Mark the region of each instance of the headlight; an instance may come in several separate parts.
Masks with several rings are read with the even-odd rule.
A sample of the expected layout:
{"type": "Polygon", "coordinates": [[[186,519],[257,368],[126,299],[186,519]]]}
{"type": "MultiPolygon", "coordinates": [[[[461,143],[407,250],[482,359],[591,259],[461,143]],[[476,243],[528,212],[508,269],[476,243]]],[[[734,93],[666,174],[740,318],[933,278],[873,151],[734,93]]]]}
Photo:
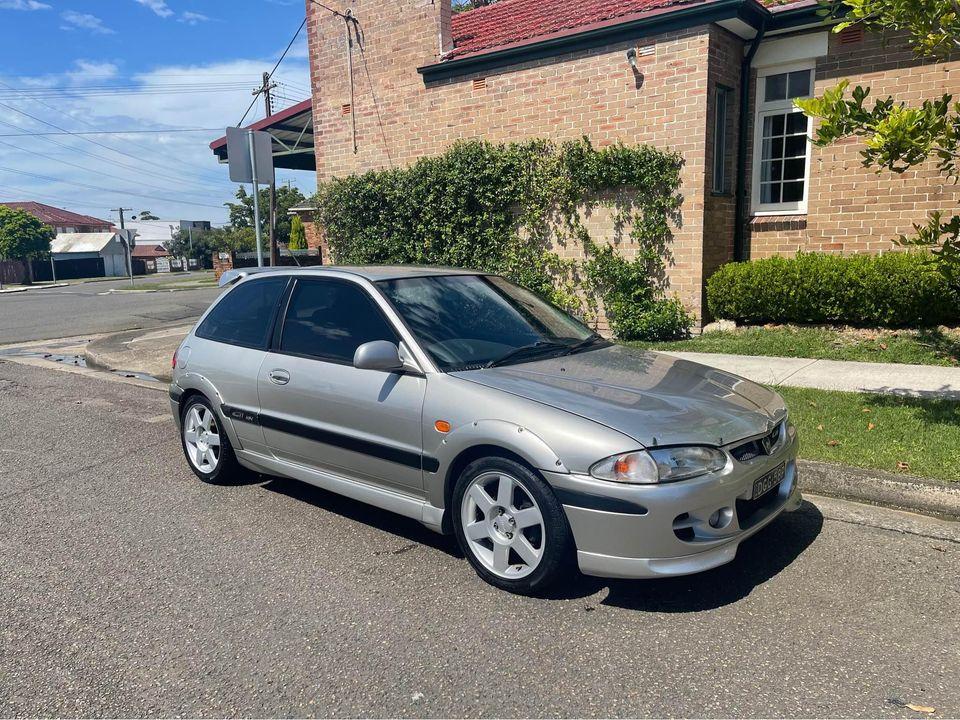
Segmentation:
{"type": "Polygon", "coordinates": [[[652,484],[677,481],[692,478],[721,470],[726,466],[727,460],[725,453],[713,448],[694,446],[641,451],[616,456],[600,461],[590,468],[590,474],[595,478],[617,482],[633,484],[652,484]]]}

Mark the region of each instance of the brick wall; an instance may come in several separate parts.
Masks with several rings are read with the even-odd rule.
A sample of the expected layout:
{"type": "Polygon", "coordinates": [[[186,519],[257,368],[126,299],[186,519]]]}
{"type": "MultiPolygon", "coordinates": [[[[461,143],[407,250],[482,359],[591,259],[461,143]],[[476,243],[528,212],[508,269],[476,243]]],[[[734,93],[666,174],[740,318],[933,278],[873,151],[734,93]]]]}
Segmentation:
{"type": "MultiPolygon", "coordinates": [[[[960,205],[960,188],[949,184],[937,173],[933,165],[899,175],[887,172],[877,174],[861,166],[860,139],[849,139],[825,148],[813,148],[807,216],[754,218],[748,232],[751,258],[793,254],[798,250],[841,253],[876,252],[896,249],[891,240],[902,233],[910,234],[914,222],[923,222],[930,211],[938,209],[953,211],[960,205]]],[[[868,34],[859,42],[843,44],[837,35],[830,34],[828,55],[816,62],[815,91],[818,95],[844,78],[872,87],[872,96],[884,98],[889,95],[912,104],[947,93],[960,94],[960,62],[934,64],[917,60],[901,39],[894,38],[885,43],[878,35],[868,34]]]]}
{"type": "Polygon", "coordinates": [[[733,258],[733,239],[736,222],[735,199],[740,103],[740,70],[744,49],[743,40],[718,26],[711,26],[708,58],[708,78],[707,117],[705,143],[705,208],[703,222],[703,280],[707,279],[719,267],[733,258]],[[718,86],[729,88],[726,112],[724,165],[726,182],[724,189],[713,188],[713,177],[716,131],[716,90],[718,86]]]}
{"type": "MultiPolygon", "coordinates": [[[[543,136],[559,141],[587,136],[599,147],[619,140],[628,144],[645,143],[681,152],[684,157],[682,225],[676,229],[668,263],[668,287],[699,315],[704,269],[704,227],[708,66],[703,60],[717,42],[717,54],[734,51],[728,38],[714,28],[699,27],[590,50],[426,85],[415,68],[438,61],[443,13],[450,2],[359,0],[352,5],[364,28],[366,64],[356,52],[355,103],[350,109],[343,22],[308,3],[318,178],[404,165],[421,156],[439,153],[458,139],[483,138],[497,143],[543,136]],[[654,46],[654,54],[638,58],[640,75],[636,76],[625,59],[628,48],[654,46]],[[353,152],[350,110],[357,115],[358,152],[353,152]]],[[[728,201],[719,200],[711,204],[712,235],[726,232],[728,201]]],[[[600,212],[589,223],[596,239],[613,240],[613,224],[600,212]]],[[[727,249],[710,247],[710,266],[715,266],[727,249]]]]}

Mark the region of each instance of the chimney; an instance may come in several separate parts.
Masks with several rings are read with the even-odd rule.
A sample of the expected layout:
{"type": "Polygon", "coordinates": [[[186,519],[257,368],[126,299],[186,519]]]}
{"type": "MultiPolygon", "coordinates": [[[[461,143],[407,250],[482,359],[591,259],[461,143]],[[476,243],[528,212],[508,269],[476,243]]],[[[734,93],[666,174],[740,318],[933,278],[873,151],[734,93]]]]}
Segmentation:
{"type": "Polygon", "coordinates": [[[439,5],[439,57],[442,59],[445,55],[453,49],[452,26],[452,0],[433,0],[434,3],[439,5]]]}

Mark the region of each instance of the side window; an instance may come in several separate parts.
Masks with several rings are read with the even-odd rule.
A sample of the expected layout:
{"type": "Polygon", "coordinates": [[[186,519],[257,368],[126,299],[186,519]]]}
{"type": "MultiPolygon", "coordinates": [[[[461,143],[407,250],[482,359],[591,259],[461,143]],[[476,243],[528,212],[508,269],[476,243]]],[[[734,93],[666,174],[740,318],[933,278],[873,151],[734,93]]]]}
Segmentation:
{"type": "Polygon", "coordinates": [[[359,345],[378,340],[386,340],[396,343],[400,340],[391,326],[364,289],[350,282],[327,280],[298,280],[287,309],[280,344],[280,352],[351,364],[359,345]]]}
{"type": "Polygon", "coordinates": [[[287,277],[274,277],[274,278],[250,280],[237,285],[217,304],[201,324],[196,333],[199,337],[220,342],[256,348],[266,348],[273,318],[280,298],[288,281],[287,277]]]}

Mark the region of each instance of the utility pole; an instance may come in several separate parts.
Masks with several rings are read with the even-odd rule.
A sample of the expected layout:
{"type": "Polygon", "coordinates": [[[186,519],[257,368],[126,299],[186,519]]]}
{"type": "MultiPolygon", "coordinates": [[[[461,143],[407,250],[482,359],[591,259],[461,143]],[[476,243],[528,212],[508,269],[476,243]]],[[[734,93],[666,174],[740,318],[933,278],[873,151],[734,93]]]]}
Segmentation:
{"type": "MultiPolygon", "coordinates": [[[[127,240],[125,235],[121,234],[121,241],[126,250],[128,271],[131,287],[134,283],[132,268],[132,248],[127,240]]],[[[131,211],[134,209],[121,207],[116,209],[112,209],[111,212],[118,212],[121,231],[125,229],[124,216],[125,211],[131,211]]]]}
{"type": "MultiPolygon", "coordinates": [[[[271,266],[279,266],[279,251],[276,236],[276,189],[275,182],[270,184],[269,189],[269,227],[270,261],[271,266]]],[[[270,73],[264,72],[262,76],[262,86],[254,92],[254,95],[262,93],[264,98],[266,118],[273,114],[273,104],[271,91],[277,87],[277,83],[272,81],[270,73]]]]}

